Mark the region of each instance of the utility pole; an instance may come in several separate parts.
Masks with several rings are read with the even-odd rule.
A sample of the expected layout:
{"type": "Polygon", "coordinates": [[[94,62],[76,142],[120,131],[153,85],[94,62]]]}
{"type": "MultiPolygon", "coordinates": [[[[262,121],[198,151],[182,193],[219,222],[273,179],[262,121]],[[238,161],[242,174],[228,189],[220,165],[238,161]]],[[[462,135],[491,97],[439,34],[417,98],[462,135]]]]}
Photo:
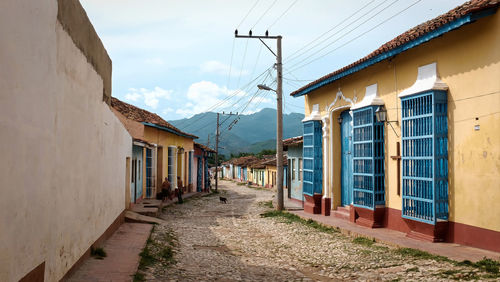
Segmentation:
{"type": "Polygon", "coordinates": [[[219,113],[217,113],[217,118],[216,137],[216,151],[215,162],[216,166],[215,167],[215,190],[217,193],[218,189],[218,170],[219,166],[218,161],[219,143],[219,132],[220,134],[219,127],[219,113]]]}
{"type": "MultiPolygon", "coordinates": [[[[215,175],[215,190],[218,191],[218,170],[219,166],[218,159],[219,147],[220,127],[220,113],[217,113],[217,118],[216,137],[216,153],[215,160],[216,164],[215,175]]],[[[231,112],[227,114],[223,112],[222,115],[227,115],[231,116],[233,115],[238,115],[238,111],[236,114],[234,114],[231,112]]],[[[238,121],[236,120],[232,122],[231,125],[233,125],[238,121]]],[[[231,126],[230,125],[229,130],[231,130],[231,126]]]]}
{"type": "Polygon", "coordinates": [[[277,59],[276,67],[277,71],[277,88],[276,90],[266,87],[259,86],[260,89],[269,90],[275,91],[277,95],[277,141],[276,145],[277,173],[277,205],[276,209],[280,211],[284,209],[283,176],[284,171],[283,164],[283,159],[282,120],[283,122],[282,115],[282,48],[281,44],[282,36],[269,36],[268,32],[267,30],[264,36],[253,36],[251,30],[249,31],[249,35],[238,35],[238,30],[235,30],[235,38],[254,38],[258,39],[267,47],[269,51],[274,54],[277,59]],[[277,39],[277,55],[273,51],[262,39],[277,39]]]}

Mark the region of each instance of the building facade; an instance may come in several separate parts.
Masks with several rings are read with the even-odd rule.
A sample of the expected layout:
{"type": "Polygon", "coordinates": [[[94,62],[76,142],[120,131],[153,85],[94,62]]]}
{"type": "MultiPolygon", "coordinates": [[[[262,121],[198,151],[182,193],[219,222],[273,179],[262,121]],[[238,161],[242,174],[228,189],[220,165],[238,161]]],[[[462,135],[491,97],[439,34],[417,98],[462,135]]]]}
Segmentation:
{"type": "Polygon", "coordinates": [[[177,180],[181,180],[184,191],[195,191],[194,184],[196,177],[196,171],[194,167],[194,140],[198,137],[182,131],[176,128],[155,114],[126,103],[112,97],[111,102],[113,111],[134,139],[133,147],[132,174],[130,192],[130,202],[135,203],[139,200],[146,198],[155,198],[165,178],[168,178],[174,188],[178,188],[180,184],[177,180]]]}
{"type": "Polygon", "coordinates": [[[300,201],[303,201],[303,197],[302,182],[303,175],[302,171],[303,167],[303,136],[291,138],[283,140],[284,149],[287,153],[288,163],[288,172],[286,175],[289,185],[287,185],[288,189],[288,198],[300,201]]]}
{"type": "Polygon", "coordinates": [[[500,209],[496,203],[500,200],[500,116],[498,111],[500,104],[500,18],[497,12],[499,1],[476,0],[468,2],[445,14],[409,30],[358,61],[321,78],[295,91],[292,96],[305,96],[306,118],[304,122],[304,195],[306,199],[305,209],[310,212],[329,214],[331,210],[348,209],[350,220],[367,227],[385,227],[407,233],[411,237],[427,240],[453,242],[492,250],[500,251],[500,209]]]}
{"type": "Polygon", "coordinates": [[[208,192],[210,188],[210,176],[208,162],[208,158],[212,156],[215,152],[214,150],[204,145],[195,142],[194,145],[195,150],[194,151],[194,164],[192,168],[196,176],[193,180],[193,190],[188,192],[201,192],[203,191],[208,192]]]}

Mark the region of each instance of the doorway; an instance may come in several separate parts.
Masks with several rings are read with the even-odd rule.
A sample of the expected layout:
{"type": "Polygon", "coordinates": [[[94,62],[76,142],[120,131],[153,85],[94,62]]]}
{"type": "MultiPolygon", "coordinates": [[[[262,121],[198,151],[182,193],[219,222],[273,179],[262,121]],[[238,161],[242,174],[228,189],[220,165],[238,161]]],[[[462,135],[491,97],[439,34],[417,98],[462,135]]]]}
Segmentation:
{"type": "Polygon", "coordinates": [[[340,125],[341,129],[341,206],[349,206],[352,204],[353,184],[352,164],[353,159],[352,148],[352,117],[348,111],[345,111],[340,114],[342,120],[340,125]]]}
{"type": "Polygon", "coordinates": [[[132,169],[131,192],[131,196],[132,194],[131,200],[134,204],[142,195],[143,185],[142,175],[143,155],[143,147],[133,145],[132,162],[132,169]]]}

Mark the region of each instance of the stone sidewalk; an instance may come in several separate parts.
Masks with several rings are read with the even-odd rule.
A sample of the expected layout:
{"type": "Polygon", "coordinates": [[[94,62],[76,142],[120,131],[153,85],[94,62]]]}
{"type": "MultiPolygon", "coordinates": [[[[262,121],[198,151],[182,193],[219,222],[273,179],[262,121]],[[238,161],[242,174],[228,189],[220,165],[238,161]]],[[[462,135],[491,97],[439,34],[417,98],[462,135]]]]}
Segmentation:
{"type": "Polygon", "coordinates": [[[500,253],[481,249],[452,243],[435,243],[408,238],[405,233],[385,228],[376,228],[374,229],[361,226],[346,220],[331,216],[325,216],[318,214],[313,214],[305,213],[301,207],[301,204],[294,201],[290,201],[285,196],[285,207],[288,211],[305,219],[311,219],[325,225],[335,227],[340,229],[342,233],[358,237],[360,236],[375,240],[392,246],[410,248],[421,250],[436,255],[444,256],[457,261],[469,260],[475,262],[484,258],[484,257],[500,261],[500,253]]]}
{"type": "Polygon", "coordinates": [[[80,267],[67,281],[77,282],[90,281],[132,281],[138,267],[140,258],[139,254],[145,246],[153,225],[136,223],[124,223],[118,229],[104,244],[102,247],[107,254],[102,260],[91,257],[87,259],[80,267]]]}

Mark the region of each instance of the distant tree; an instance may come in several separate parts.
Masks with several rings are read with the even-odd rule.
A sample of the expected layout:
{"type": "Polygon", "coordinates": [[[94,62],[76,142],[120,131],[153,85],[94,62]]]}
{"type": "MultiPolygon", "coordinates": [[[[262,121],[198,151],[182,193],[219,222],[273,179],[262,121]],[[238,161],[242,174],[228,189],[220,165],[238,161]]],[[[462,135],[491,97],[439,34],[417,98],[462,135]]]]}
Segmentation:
{"type": "Polygon", "coordinates": [[[262,156],[267,155],[274,155],[276,154],[276,150],[266,149],[262,150],[261,152],[257,153],[257,157],[262,158],[262,156]]]}

